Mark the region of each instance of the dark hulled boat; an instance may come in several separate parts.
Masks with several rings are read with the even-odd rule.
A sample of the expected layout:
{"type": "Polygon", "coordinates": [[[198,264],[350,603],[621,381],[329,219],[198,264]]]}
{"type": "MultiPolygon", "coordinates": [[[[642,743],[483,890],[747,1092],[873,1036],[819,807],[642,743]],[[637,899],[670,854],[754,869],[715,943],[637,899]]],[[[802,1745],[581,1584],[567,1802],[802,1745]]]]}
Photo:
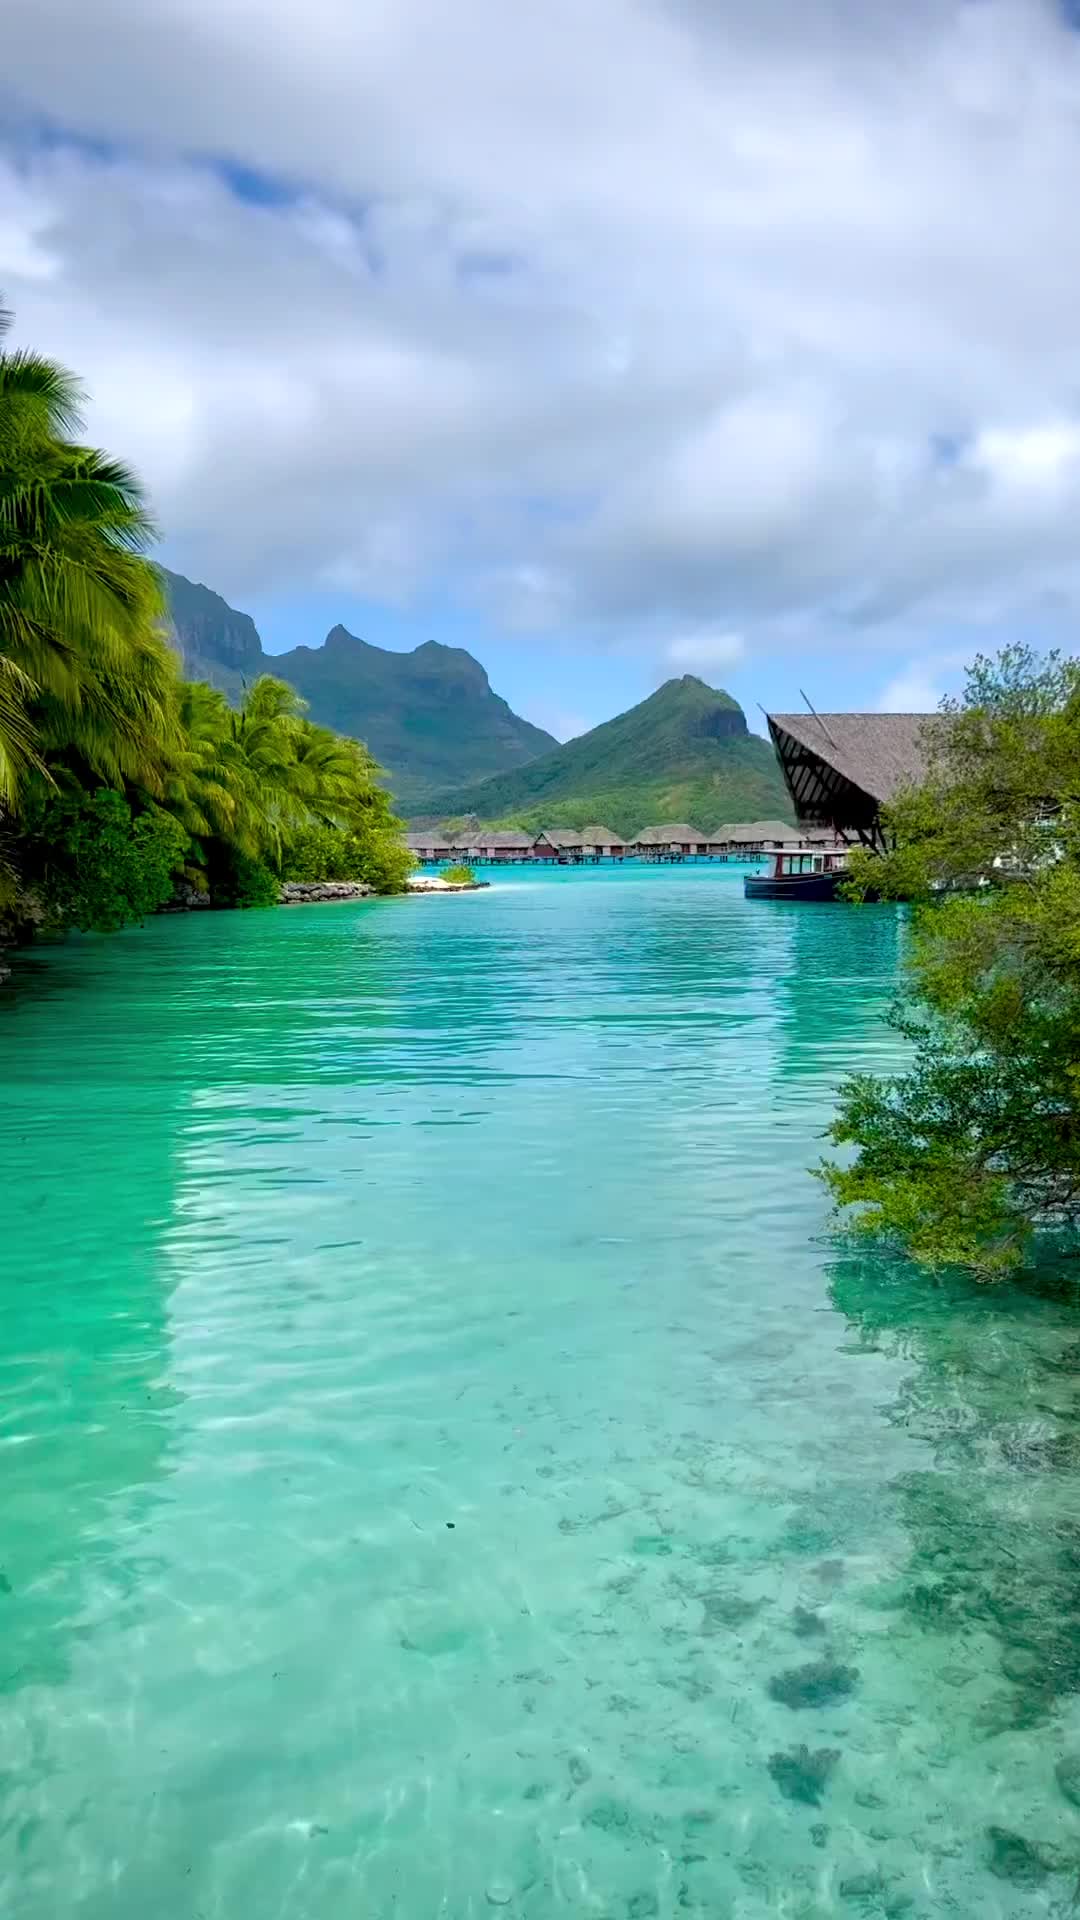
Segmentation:
{"type": "Polygon", "coordinates": [[[847,875],[847,853],[845,849],[790,847],[769,855],[769,871],[744,876],[744,892],[747,899],[776,899],[823,902],[835,900],[840,883],[847,875]]]}

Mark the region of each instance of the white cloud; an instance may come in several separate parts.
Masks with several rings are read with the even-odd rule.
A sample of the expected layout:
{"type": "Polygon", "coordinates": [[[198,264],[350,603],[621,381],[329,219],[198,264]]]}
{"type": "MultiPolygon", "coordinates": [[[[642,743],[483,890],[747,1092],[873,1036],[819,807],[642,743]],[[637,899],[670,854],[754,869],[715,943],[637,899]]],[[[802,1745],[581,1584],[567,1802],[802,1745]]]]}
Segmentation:
{"type": "Polygon", "coordinates": [[[883,712],[933,712],[938,708],[944,691],[931,663],[913,663],[888,680],[876,703],[877,710],[883,712]]]}
{"type": "Polygon", "coordinates": [[[1080,159],[1080,44],[1048,0],[753,0],[555,0],[536,10],[492,0],[312,0],[300,11],[242,0],[6,0],[7,165],[0,164],[0,280],[24,336],[79,368],[93,392],[92,432],[145,471],[176,562],[237,597],[328,583],[398,602],[439,589],[498,610],[507,621],[648,650],[690,670],[731,661],[684,652],[745,635],[748,652],[826,646],[907,654],[926,690],[927,633],[951,621],[1002,629],[1037,604],[1071,626],[1080,593],[1080,345],[1073,319],[1080,239],[1071,211],[1080,159]],[[83,137],[44,145],[28,131],[45,122],[83,137]]]}
{"type": "Polygon", "coordinates": [[[712,670],[733,665],[742,659],[746,650],[742,636],[736,633],[703,631],[675,637],[667,644],[662,654],[666,664],[682,671],[693,672],[712,670]]]}

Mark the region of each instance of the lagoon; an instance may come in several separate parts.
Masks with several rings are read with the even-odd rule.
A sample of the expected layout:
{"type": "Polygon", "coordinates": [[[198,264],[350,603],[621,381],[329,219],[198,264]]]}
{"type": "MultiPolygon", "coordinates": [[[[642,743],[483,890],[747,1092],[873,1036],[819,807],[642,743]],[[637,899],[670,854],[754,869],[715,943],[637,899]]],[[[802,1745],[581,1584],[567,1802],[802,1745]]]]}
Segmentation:
{"type": "Polygon", "coordinates": [[[1080,1335],[1074,1302],[1050,1277],[991,1295],[842,1243],[810,1173],[841,1073],[898,1059],[885,1019],[902,930],[895,911],[745,902],[736,867],[498,873],[479,894],[178,918],[24,957],[0,1006],[5,1235],[0,1275],[0,1905],[21,1920],[343,1920],[344,1915],[624,1919],[1066,1914],[1080,1875],[1080,1335]]]}

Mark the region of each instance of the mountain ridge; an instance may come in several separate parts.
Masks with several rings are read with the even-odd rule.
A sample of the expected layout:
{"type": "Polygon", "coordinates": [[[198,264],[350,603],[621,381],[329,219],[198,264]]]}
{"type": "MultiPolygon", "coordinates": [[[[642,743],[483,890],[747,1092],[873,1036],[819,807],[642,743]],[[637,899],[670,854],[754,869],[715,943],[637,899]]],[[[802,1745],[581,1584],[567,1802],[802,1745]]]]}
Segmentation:
{"type": "Polygon", "coordinates": [[[485,667],[466,650],[429,639],[404,654],[372,645],[337,622],[319,646],[301,645],[277,656],[265,653],[255,623],[212,589],[161,567],[168,599],[173,639],[190,677],[209,680],[235,702],[245,682],[267,671],[289,682],[306,699],[312,719],[363,740],[387,773],[393,793],[402,808],[419,803],[429,792],[447,785],[478,781],[514,768],[558,745],[553,736],[517,715],[491,687],[485,667]]]}
{"type": "Polygon", "coordinates": [[[724,820],[791,817],[790,801],[772,746],[748,730],[743,710],[731,696],[690,675],[669,681],[631,709],[509,772],[433,795],[410,816],[414,824],[429,825],[465,815],[486,824],[519,826],[529,831],[546,825],[579,828],[599,819],[625,835],[666,820],[687,820],[707,831],[724,820]]]}

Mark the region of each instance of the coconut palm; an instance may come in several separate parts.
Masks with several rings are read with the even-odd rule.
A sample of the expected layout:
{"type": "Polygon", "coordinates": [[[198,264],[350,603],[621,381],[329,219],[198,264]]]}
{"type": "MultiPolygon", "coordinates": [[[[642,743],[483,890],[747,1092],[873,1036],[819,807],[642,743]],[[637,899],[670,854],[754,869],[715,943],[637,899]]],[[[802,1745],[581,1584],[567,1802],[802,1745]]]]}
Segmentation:
{"type": "MultiPolygon", "coordinates": [[[[134,780],[154,790],[163,746],[174,734],[176,665],[164,635],[161,587],[145,553],[154,533],[138,482],[123,465],[68,438],[79,424],[81,392],[73,377],[52,361],[22,349],[0,352],[0,802],[12,806],[30,769],[44,770],[50,756],[69,752],[108,783],[134,780]]],[[[0,333],[6,332],[11,318],[0,310],[0,333]]]]}

